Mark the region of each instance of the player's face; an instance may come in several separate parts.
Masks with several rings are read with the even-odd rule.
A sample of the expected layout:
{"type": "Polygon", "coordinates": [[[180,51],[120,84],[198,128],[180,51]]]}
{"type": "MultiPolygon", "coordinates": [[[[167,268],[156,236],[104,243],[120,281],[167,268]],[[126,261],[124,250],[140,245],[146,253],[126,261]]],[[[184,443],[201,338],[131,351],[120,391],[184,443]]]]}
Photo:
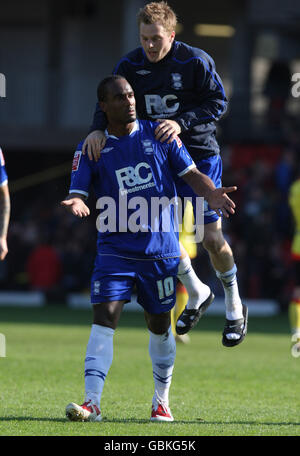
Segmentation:
{"type": "Polygon", "coordinates": [[[107,95],[106,100],[103,104],[102,108],[106,114],[108,118],[109,122],[118,123],[124,125],[134,122],[136,120],[136,116],[135,99],[133,90],[129,84],[125,79],[118,79],[109,84],[107,91],[107,95]]]}
{"type": "Polygon", "coordinates": [[[153,63],[156,63],[163,59],[170,50],[172,46],[175,36],[175,31],[170,32],[166,31],[162,24],[157,23],[153,24],[140,23],[140,38],[141,44],[144,50],[149,61],[153,63]]]}

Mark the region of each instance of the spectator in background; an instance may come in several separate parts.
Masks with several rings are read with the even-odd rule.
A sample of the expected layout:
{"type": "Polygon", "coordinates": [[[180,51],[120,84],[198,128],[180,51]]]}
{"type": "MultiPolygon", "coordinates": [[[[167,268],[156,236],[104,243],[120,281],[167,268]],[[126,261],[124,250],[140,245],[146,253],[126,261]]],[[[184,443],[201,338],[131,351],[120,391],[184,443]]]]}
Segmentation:
{"type": "Polygon", "coordinates": [[[284,149],[274,171],[274,176],[277,193],[276,216],[276,229],[281,237],[290,238],[290,223],[286,222],[291,218],[291,214],[288,199],[290,187],[295,177],[295,161],[296,155],[294,149],[289,146],[284,149]]]}
{"type": "Polygon", "coordinates": [[[10,198],[8,184],[8,179],[5,167],[5,162],[3,154],[0,147],[0,215],[0,260],[3,261],[8,253],[7,240],[7,235],[9,223],[10,213],[10,198]]]}
{"type": "Polygon", "coordinates": [[[292,148],[286,148],[283,152],[281,157],[275,169],[275,175],[276,183],[277,187],[284,196],[288,194],[290,186],[293,180],[294,166],[295,168],[294,157],[294,152],[292,148]]]}
{"type": "Polygon", "coordinates": [[[62,276],[62,265],[58,254],[50,242],[43,240],[33,249],[29,256],[27,263],[27,272],[29,284],[32,289],[46,292],[53,291],[58,286],[62,276]]]}
{"type": "Polygon", "coordinates": [[[292,338],[292,343],[291,352],[293,356],[298,357],[300,356],[300,170],[299,168],[296,180],[294,182],[291,186],[289,194],[289,204],[294,217],[295,227],[294,235],[291,249],[292,259],[294,263],[294,288],[292,298],[289,307],[289,315],[292,338]]]}
{"type": "Polygon", "coordinates": [[[267,113],[268,119],[267,119],[270,126],[276,128],[282,126],[282,122],[286,115],[286,105],[290,95],[291,83],[291,73],[288,62],[280,61],[274,61],[271,66],[265,82],[264,95],[268,97],[269,101],[268,111],[267,113]]]}

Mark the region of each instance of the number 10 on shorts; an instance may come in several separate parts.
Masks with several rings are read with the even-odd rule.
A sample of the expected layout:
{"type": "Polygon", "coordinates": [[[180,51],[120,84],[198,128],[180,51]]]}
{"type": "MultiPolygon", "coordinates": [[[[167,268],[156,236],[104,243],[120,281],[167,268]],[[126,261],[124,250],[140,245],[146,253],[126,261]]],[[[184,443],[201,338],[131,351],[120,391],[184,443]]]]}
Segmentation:
{"type": "Polygon", "coordinates": [[[6,340],[4,335],[0,333],[0,357],[6,357],[6,340]]]}
{"type": "Polygon", "coordinates": [[[161,280],[157,281],[157,285],[159,297],[160,300],[164,299],[167,297],[171,296],[174,292],[174,278],[172,277],[168,277],[163,280],[161,280]]]}

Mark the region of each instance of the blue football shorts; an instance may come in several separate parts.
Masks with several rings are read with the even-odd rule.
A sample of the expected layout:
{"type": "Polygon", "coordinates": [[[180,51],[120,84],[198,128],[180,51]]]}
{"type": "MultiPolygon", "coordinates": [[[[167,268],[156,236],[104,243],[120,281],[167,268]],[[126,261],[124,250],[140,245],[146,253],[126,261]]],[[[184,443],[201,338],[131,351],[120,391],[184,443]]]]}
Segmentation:
{"type": "MultiPolygon", "coordinates": [[[[219,154],[195,162],[197,169],[204,174],[211,178],[217,188],[222,187],[222,160],[219,154]]],[[[196,198],[197,196],[189,185],[187,185],[183,179],[178,177],[175,178],[177,193],[182,198],[190,198],[193,204],[194,216],[196,212],[196,198]]],[[[206,201],[204,201],[204,224],[208,224],[217,221],[219,217],[214,210],[211,209],[206,201]]]]}
{"type": "Polygon", "coordinates": [[[179,261],[179,257],[160,260],[135,260],[109,255],[97,255],[91,280],[91,303],[94,304],[111,301],[120,300],[130,301],[133,292],[137,293],[137,302],[149,313],[154,314],[158,314],[166,312],[172,309],[176,301],[176,293],[177,273],[179,261]]]}

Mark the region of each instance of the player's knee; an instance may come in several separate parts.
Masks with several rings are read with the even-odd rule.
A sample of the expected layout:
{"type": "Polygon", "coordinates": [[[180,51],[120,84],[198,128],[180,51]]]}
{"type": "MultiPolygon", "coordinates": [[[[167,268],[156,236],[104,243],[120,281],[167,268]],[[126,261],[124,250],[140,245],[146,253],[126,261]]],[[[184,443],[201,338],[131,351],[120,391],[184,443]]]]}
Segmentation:
{"type": "Polygon", "coordinates": [[[159,314],[150,314],[146,312],[145,313],[145,317],[148,328],[152,333],[160,335],[165,333],[167,332],[169,328],[171,323],[171,319],[170,312],[159,314]]]}
{"type": "Polygon", "coordinates": [[[121,309],[112,302],[106,303],[101,303],[93,305],[93,323],[99,325],[109,327],[113,329],[116,329],[121,309]]]}
{"type": "Polygon", "coordinates": [[[218,233],[210,233],[204,237],[202,245],[208,251],[215,254],[219,253],[223,248],[225,245],[225,240],[222,234],[218,233]]]}

